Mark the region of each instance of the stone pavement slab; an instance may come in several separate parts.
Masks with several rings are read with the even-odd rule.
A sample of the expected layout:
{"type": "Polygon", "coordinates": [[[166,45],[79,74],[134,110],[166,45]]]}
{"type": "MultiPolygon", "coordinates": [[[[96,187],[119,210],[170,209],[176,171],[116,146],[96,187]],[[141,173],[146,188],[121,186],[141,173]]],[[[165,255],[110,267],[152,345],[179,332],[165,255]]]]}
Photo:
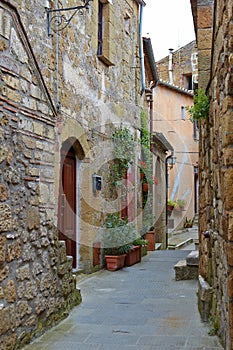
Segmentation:
{"type": "Polygon", "coordinates": [[[208,335],[209,326],[201,322],[197,308],[197,299],[196,295],[197,281],[175,281],[173,266],[180,260],[187,256],[187,250],[173,250],[149,252],[140,263],[115,272],[111,272],[104,270],[89,276],[78,283],[84,301],[73,310],[68,318],[29,345],[23,350],[131,350],[166,350],[173,349],[206,350],[223,349],[217,337],[208,335]]]}

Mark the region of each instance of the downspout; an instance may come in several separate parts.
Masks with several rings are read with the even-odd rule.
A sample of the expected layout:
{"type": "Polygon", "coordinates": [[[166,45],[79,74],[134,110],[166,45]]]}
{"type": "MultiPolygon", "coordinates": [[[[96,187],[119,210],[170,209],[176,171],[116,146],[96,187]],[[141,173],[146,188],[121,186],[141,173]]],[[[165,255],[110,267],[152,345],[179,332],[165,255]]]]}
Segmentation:
{"type": "Polygon", "coordinates": [[[145,91],[145,85],[146,87],[145,80],[145,75],[144,58],[143,50],[142,35],[142,28],[143,10],[143,6],[144,5],[140,4],[140,8],[139,25],[139,50],[140,62],[141,80],[141,96],[145,91]]]}
{"type": "Polygon", "coordinates": [[[169,83],[173,84],[173,49],[169,49],[169,83]]]}
{"type": "Polygon", "coordinates": [[[167,250],[168,246],[168,212],[167,208],[168,198],[168,160],[172,158],[174,155],[174,150],[171,150],[171,154],[169,156],[165,157],[165,167],[166,175],[165,173],[166,185],[166,198],[165,202],[166,206],[166,247],[165,247],[167,250]]]}
{"type": "MultiPolygon", "coordinates": [[[[55,37],[56,43],[56,54],[55,52],[56,58],[56,89],[56,107],[58,111],[60,107],[59,94],[59,38],[58,31],[56,31],[56,38],[55,37]]],[[[59,5],[58,4],[58,0],[56,0],[55,7],[56,5],[56,9],[57,9],[59,5]]],[[[58,24],[56,21],[56,30],[58,29],[58,24]]]]}

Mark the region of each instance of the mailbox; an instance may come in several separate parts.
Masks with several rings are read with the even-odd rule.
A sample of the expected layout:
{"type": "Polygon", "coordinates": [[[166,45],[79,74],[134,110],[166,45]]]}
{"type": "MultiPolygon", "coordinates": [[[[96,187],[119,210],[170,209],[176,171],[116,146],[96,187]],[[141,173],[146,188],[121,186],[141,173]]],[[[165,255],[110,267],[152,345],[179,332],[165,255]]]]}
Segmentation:
{"type": "Polygon", "coordinates": [[[92,175],[93,181],[93,192],[96,193],[97,191],[101,191],[102,187],[102,177],[96,174],[94,174],[92,175]]]}

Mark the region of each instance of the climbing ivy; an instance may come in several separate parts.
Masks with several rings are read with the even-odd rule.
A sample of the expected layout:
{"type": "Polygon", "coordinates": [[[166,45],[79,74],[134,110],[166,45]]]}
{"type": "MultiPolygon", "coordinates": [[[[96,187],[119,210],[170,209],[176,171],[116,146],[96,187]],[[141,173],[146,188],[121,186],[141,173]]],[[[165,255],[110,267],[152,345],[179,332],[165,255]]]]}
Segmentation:
{"type": "Polygon", "coordinates": [[[130,165],[134,161],[135,153],[135,142],[134,137],[131,133],[127,127],[121,128],[115,129],[115,130],[112,136],[113,145],[113,149],[114,163],[111,168],[110,176],[110,180],[113,185],[117,185],[119,181],[121,181],[130,165]]]}
{"type": "Polygon", "coordinates": [[[204,90],[200,89],[198,89],[195,91],[194,98],[194,105],[190,107],[187,107],[187,109],[190,114],[192,120],[196,120],[205,119],[208,117],[210,108],[209,99],[206,94],[204,90]]]}
{"type": "Polygon", "coordinates": [[[141,144],[142,160],[140,168],[141,170],[145,175],[144,179],[143,177],[143,182],[149,183],[153,184],[152,171],[152,160],[150,148],[151,142],[151,137],[150,132],[148,126],[148,119],[145,110],[141,110],[141,144]]]}

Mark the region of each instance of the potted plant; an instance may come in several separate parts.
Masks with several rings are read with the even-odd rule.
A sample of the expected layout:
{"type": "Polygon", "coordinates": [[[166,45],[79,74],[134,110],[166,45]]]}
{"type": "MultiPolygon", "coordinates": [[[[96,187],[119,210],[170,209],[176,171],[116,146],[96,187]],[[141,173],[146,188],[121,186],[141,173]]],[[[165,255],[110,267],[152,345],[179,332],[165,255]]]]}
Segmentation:
{"type": "Polygon", "coordinates": [[[146,254],[147,256],[147,251],[148,241],[144,239],[140,236],[138,237],[133,241],[133,245],[136,246],[140,246],[141,249],[140,254],[141,252],[141,257],[145,256],[146,254]]]}
{"type": "Polygon", "coordinates": [[[194,218],[190,219],[189,220],[186,216],[184,224],[184,228],[191,228],[193,226],[194,218]]]}
{"type": "Polygon", "coordinates": [[[167,210],[168,212],[172,212],[175,206],[176,206],[176,202],[170,199],[168,199],[167,204],[167,210]]]}
{"type": "Polygon", "coordinates": [[[140,173],[140,181],[142,181],[145,175],[145,171],[147,167],[146,162],[142,161],[139,163],[140,173]]]}
{"type": "Polygon", "coordinates": [[[186,201],[182,199],[177,199],[176,201],[175,210],[179,211],[183,211],[186,204],[186,201]]]}
{"type": "Polygon", "coordinates": [[[126,255],[129,251],[132,246],[132,242],[134,239],[134,230],[132,224],[128,223],[127,220],[122,219],[119,214],[110,214],[106,217],[105,221],[101,236],[102,247],[104,248],[104,252],[107,268],[108,270],[113,271],[117,270],[123,267],[125,263],[125,259],[126,255]]]}
{"type": "Polygon", "coordinates": [[[155,249],[155,235],[154,226],[151,226],[147,232],[146,231],[145,239],[148,241],[148,245],[147,250],[150,251],[154,251],[155,249]]]}
{"type": "MultiPolygon", "coordinates": [[[[130,266],[134,264],[138,263],[141,261],[142,253],[142,247],[147,247],[148,243],[148,242],[139,236],[132,242],[132,246],[126,256],[125,260],[125,264],[126,266],[130,266]]],[[[147,254],[147,250],[146,248],[146,252],[147,254]]],[[[144,255],[146,255],[145,253],[144,255]]]]}
{"type": "Polygon", "coordinates": [[[143,192],[148,192],[149,190],[149,184],[146,178],[144,176],[142,184],[142,188],[143,192]]]}

